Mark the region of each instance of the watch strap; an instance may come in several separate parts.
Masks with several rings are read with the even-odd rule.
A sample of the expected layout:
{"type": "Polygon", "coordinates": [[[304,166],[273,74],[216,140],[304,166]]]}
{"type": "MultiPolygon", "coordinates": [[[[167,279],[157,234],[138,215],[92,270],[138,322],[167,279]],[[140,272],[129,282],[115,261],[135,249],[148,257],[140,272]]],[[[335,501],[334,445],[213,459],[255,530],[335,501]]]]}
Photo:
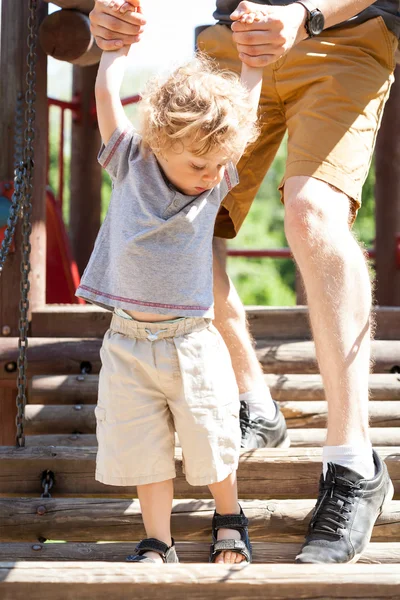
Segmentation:
{"type": "Polygon", "coordinates": [[[316,10],[317,10],[317,8],[314,3],[309,0],[297,0],[297,4],[298,3],[304,6],[305,9],[310,13],[316,10]]]}

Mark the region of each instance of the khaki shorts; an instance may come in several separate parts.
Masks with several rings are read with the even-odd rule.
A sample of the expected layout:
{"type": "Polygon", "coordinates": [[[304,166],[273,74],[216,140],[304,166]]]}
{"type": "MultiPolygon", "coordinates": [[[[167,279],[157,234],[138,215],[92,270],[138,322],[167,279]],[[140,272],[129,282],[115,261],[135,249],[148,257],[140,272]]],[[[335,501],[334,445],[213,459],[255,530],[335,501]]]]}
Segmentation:
{"type": "MultiPolygon", "coordinates": [[[[329,30],[319,36],[305,40],[294,47],[287,55],[265,68],[259,111],[262,129],[261,135],[241,159],[238,166],[240,182],[225,199],[216,222],[215,234],[220,237],[231,238],[237,234],[248,212],[259,187],[274,158],[286,131],[288,131],[288,153],[285,174],[280,187],[282,198],[285,181],[292,176],[307,176],[316,178],[334,186],[349,196],[358,210],[361,203],[361,190],[369,169],[379,124],[392,81],[395,64],[394,54],[398,44],[397,38],[387,28],[382,18],[378,17],[356,26],[329,30]]],[[[240,63],[230,29],[224,25],[215,25],[202,31],[198,40],[198,47],[216,59],[221,67],[240,72],[240,63]]]]}
{"type": "Polygon", "coordinates": [[[110,329],[106,332],[101,351],[102,368],[100,374],[98,404],[96,408],[98,450],[96,464],[96,479],[105,484],[126,486],[149,484],[176,477],[174,455],[176,430],[182,447],[184,472],[190,485],[205,485],[221,481],[237,469],[240,449],[239,400],[238,390],[228,351],[221,337],[209,319],[186,318],[174,323],[141,323],[113,315],[110,329]]]}

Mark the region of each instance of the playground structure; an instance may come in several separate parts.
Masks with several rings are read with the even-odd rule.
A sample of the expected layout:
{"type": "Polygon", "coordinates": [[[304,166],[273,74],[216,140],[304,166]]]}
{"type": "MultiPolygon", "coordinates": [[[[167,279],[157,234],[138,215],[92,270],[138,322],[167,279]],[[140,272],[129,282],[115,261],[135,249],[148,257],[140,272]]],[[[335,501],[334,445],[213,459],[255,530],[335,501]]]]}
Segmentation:
{"type": "Polygon", "coordinates": [[[25,232],[17,227],[14,245],[1,274],[0,405],[0,597],[6,600],[24,598],[128,598],[220,598],[395,598],[399,596],[400,528],[398,517],[400,506],[400,146],[398,106],[400,91],[400,79],[395,85],[385,113],[376,151],[377,197],[375,261],[378,279],[375,340],[373,344],[374,371],[370,378],[371,439],[386,462],[395,487],[395,499],[379,519],[362,563],[355,565],[289,565],[298,551],[315,501],[327,409],[305,307],[281,308],[256,307],[248,310],[250,326],[257,343],[257,351],[274,398],[279,401],[288,423],[292,446],[289,450],[260,450],[242,453],[239,471],[239,494],[249,519],[256,564],[243,569],[201,564],[207,560],[213,506],[206,489],[189,487],[183,477],[180,450],[176,452],[177,475],[172,523],[183,565],[148,570],[147,566],[124,564],[124,558],[144,534],[135,489],[101,485],[93,479],[96,448],[94,411],[100,366],[99,349],[111,315],[99,308],[83,305],[46,304],[46,214],[52,234],[61,220],[50,221],[48,206],[50,195],[46,189],[48,106],[46,87],[46,46],[56,56],[74,62],[74,110],[71,167],[71,247],[80,272],[85,265],[100,223],[100,168],[96,160],[99,138],[93,112],[93,88],[99,54],[88,28],[88,15],[94,0],[58,0],[61,12],[47,17],[47,2],[2,0],[1,7],[1,70],[9,75],[0,81],[1,125],[0,184],[11,185],[14,167],[14,128],[17,99],[26,91],[26,62],[29,15],[36,9],[41,24],[35,72],[34,171],[32,202],[31,264],[28,327],[29,331],[26,406],[16,408],[18,359],[20,264],[25,232]],[[68,542],[46,544],[46,539],[68,542]]]}

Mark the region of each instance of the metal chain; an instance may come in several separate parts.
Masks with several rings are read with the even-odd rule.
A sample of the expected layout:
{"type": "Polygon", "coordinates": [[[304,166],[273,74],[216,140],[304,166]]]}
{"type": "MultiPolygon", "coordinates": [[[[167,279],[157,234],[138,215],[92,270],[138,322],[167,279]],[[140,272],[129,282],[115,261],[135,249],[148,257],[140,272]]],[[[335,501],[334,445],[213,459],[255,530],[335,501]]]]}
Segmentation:
{"type": "Polygon", "coordinates": [[[31,205],[34,159],[34,149],[33,145],[35,136],[34,126],[35,116],[34,104],[36,99],[36,74],[35,69],[36,63],[37,25],[37,0],[29,0],[28,36],[27,40],[28,50],[27,63],[28,69],[26,78],[27,88],[25,99],[26,105],[25,118],[26,126],[24,136],[25,146],[23,152],[23,159],[19,166],[23,174],[23,195],[22,208],[23,212],[22,233],[21,282],[20,288],[21,294],[19,328],[20,334],[19,338],[18,377],[17,381],[18,393],[16,402],[17,406],[17,414],[16,419],[17,433],[16,438],[17,446],[23,447],[25,443],[23,424],[26,401],[26,388],[27,382],[26,377],[27,365],[28,331],[29,323],[28,319],[29,301],[28,297],[30,288],[29,275],[31,269],[30,260],[31,246],[30,242],[32,205],[31,205]]]}
{"type": "Polygon", "coordinates": [[[55,478],[54,473],[50,470],[45,470],[47,471],[43,471],[41,481],[42,487],[44,491],[41,495],[41,498],[51,498],[50,490],[51,490],[55,482],[55,478]]]}

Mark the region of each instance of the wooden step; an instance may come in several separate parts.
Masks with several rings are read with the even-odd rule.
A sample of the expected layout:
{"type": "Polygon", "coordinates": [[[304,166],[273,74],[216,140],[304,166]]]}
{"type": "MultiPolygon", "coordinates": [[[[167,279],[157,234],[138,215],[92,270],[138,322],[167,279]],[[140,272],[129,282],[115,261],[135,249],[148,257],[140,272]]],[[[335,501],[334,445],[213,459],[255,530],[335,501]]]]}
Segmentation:
{"type": "MultiPolygon", "coordinates": [[[[93,561],[124,562],[127,556],[132,553],[136,542],[132,541],[128,543],[87,543],[83,542],[53,543],[1,543],[0,548],[0,561],[93,561]]],[[[293,563],[301,548],[302,543],[269,543],[268,542],[252,542],[253,564],[272,564],[293,563]]],[[[400,543],[390,543],[370,543],[358,564],[400,564],[400,543]]],[[[210,542],[176,542],[177,552],[181,563],[208,563],[210,542]]]]}
{"type": "MultiPolygon", "coordinates": [[[[83,365],[91,364],[92,373],[99,373],[100,359],[99,354],[101,343],[100,339],[72,338],[29,338],[29,349],[28,376],[57,374],[80,374],[83,365]]],[[[257,340],[256,351],[258,358],[265,372],[278,374],[293,373],[318,373],[313,341],[275,341],[257,340]]],[[[389,373],[400,369],[400,341],[374,340],[372,344],[372,356],[375,373],[389,373]]],[[[18,338],[0,338],[0,369],[2,381],[15,381],[18,352],[18,338]]]]}
{"type": "MultiPolygon", "coordinates": [[[[140,508],[138,500],[102,498],[41,498],[0,498],[0,542],[8,542],[37,541],[43,539],[71,541],[75,542],[116,541],[125,542],[145,537],[140,508]]],[[[305,536],[315,503],[315,499],[291,500],[241,500],[241,504],[246,515],[249,519],[249,529],[252,540],[272,542],[301,542],[305,536]]],[[[187,499],[173,501],[172,528],[175,538],[181,541],[210,541],[211,525],[215,505],[213,500],[187,499]]],[[[384,510],[373,529],[372,540],[376,542],[400,542],[400,501],[392,501],[384,510]]]]}
{"type": "MultiPolygon", "coordinates": [[[[71,433],[76,431],[82,433],[94,433],[96,429],[95,404],[55,405],[48,405],[30,404],[25,407],[25,432],[29,435],[35,435],[51,433],[71,433]]],[[[293,402],[281,402],[280,406],[289,428],[326,428],[327,412],[327,403],[323,401],[314,401],[306,402],[295,401],[293,402]]],[[[369,406],[369,417],[370,427],[398,427],[400,423],[400,401],[378,402],[370,401],[369,406]]]]}
{"type": "MultiPolygon", "coordinates": [[[[39,494],[41,490],[40,484],[42,471],[49,469],[55,473],[56,481],[53,495],[92,495],[130,497],[135,497],[137,490],[133,487],[121,487],[104,485],[94,480],[96,448],[64,448],[50,447],[28,448],[0,447],[0,494],[8,496],[12,494],[39,494]]],[[[316,498],[321,470],[321,449],[293,448],[286,450],[268,449],[242,452],[238,472],[239,496],[243,498],[316,498]]],[[[181,452],[177,448],[176,457],[177,476],[175,480],[175,497],[180,498],[191,497],[206,498],[210,496],[207,487],[193,487],[188,485],[182,473],[181,452]]],[[[395,499],[400,498],[400,447],[376,448],[386,463],[395,488],[395,499]]]]}
{"type": "MultiPolygon", "coordinates": [[[[109,326],[111,316],[110,312],[95,306],[63,305],[49,305],[32,312],[32,336],[37,337],[81,337],[83,332],[86,337],[102,337],[109,326]]],[[[246,306],[246,312],[251,332],[254,337],[267,337],[271,339],[311,339],[308,314],[308,307],[303,306],[289,307],[268,307],[246,306]]],[[[376,339],[400,339],[400,307],[375,307],[373,311],[376,322],[376,339]]]]}
{"type": "MultiPolygon", "coordinates": [[[[32,378],[28,396],[28,402],[34,404],[80,404],[95,403],[97,399],[98,385],[98,375],[80,374],[78,375],[39,375],[32,378]]],[[[264,377],[274,399],[281,401],[305,401],[324,400],[324,391],[320,375],[301,374],[293,375],[276,375],[266,374],[264,377]]],[[[400,374],[372,374],[369,378],[370,399],[376,401],[382,401],[400,400],[400,374]]]]}
{"type": "MultiPolygon", "coordinates": [[[[264,377],[274,399],[285,401],[304,401],[325,400],[325,395],[321,376],[318,374],[284,374],[280,375],[266,374],[264,377]]],[[[400,373],[372,374],[369,377],[369,383],[370,399],[374,401],[379,401],[400,400],[400,373]]]]}
{"type": "Polygon", "coordinates": [[[148,565],[100,562],[74,562],[19,561],[15,562],[0,562],[0,597],[4,600],[27,600],[60,599],[88,600],[92,598],[99,600],[125,600],[130,597],[139,600],[180,600],[195,599],[230,600],[234,599],[276,600],[301,598],[303,600],[356,598],[366,600],[398,600],[400,579],[398,564],[313,565],[273,564],[239,566],[194,564],[178,565],[148,565]]]}
{"type": "MultiPolygon", "coordinates": [[[[97,446],[96,434],[66,433],[68,434],[58,434],[26,435],[26,443],[27,447],[42,446],[86,447],[97,446]]],[[[289,427],[288,432],[290,439],[292,448],[297,447],[308,447],[310,448],[323,446],[326,439],[326,429],[290,429],[289,427]]],[[[400,427],[374,427],[370,429],[370,436],[373,446],[389,447],[392,446],[400,446],[400,427]]]]}

